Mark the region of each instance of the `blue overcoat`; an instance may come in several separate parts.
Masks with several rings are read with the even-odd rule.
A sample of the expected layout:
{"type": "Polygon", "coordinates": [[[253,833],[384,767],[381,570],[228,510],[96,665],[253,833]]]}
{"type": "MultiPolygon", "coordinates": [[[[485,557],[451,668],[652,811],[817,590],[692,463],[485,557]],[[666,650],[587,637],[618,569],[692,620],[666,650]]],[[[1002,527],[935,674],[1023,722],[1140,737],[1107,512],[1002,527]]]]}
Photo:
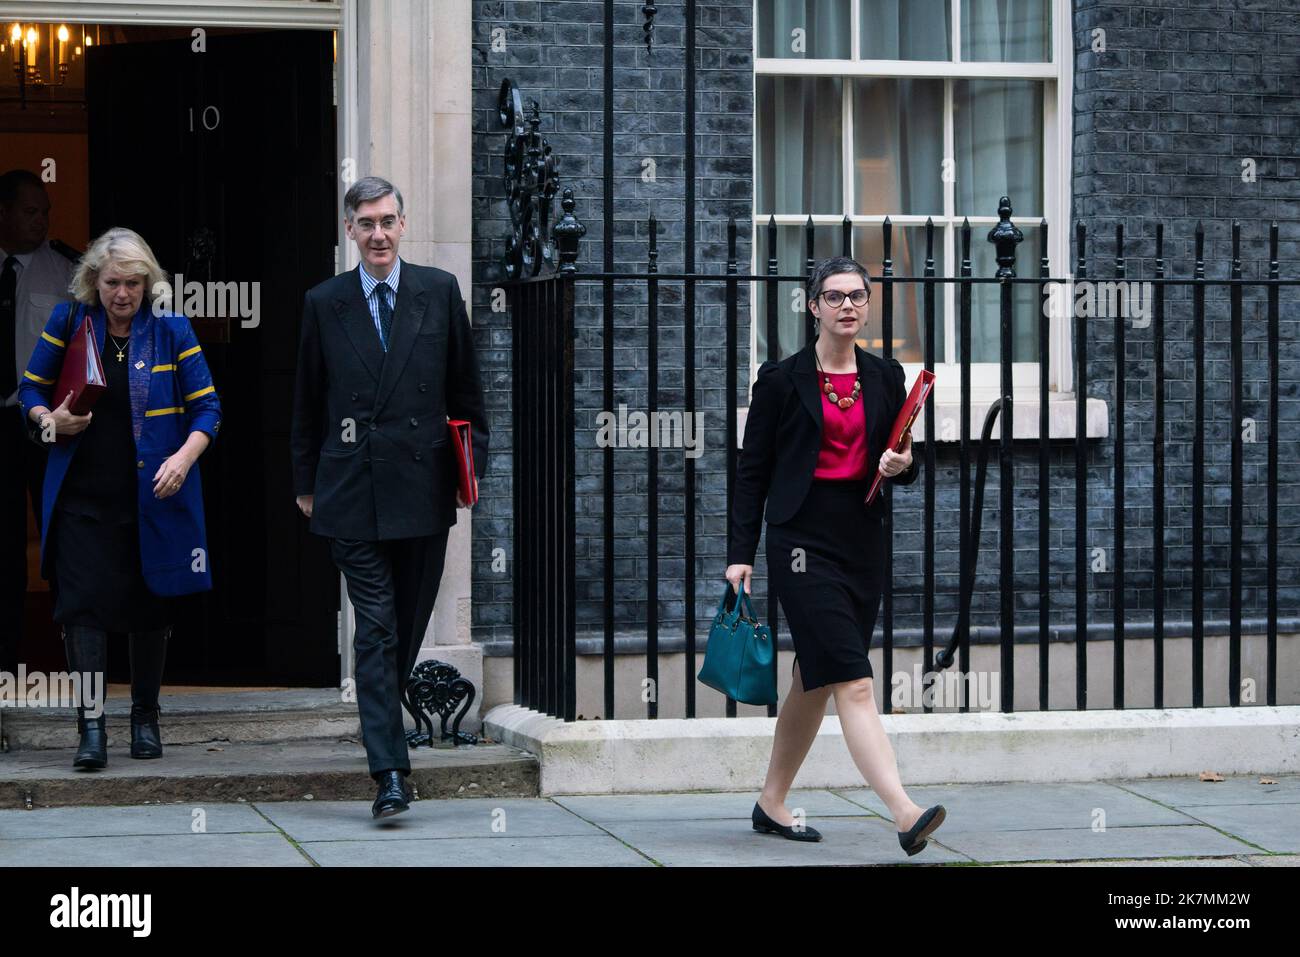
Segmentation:
{"type": "MultiPolygon", "coordinates": [[[[130,341],[129,395],[136,456],[139,533],[143,578],[152,592],[165,597],[205,591],[212,587],[205,529],[200,472],[196,462],[178,493],[160,500],[153,495],[154,477],[162,462],[179,450],[193,431],[201,431],[214,441],[220,426],[220,404],[203,354],[189,320],[184,315],[154,315],[147,297],[132,322],[130,341]]],[[[72,332],[70,326],[74,303],[62,303],[54,309],[28,363],[18,392],[25,418],[36,405],[54,409],[63,400],[52,395],[72,332]]],[[[43,488],[42,575],[50,579],[50,559],[47,537],[59,492],[80,442],[80,434],[50,445],[43,488]]],[[[111,361],[103,348],[107,338],[105,311],[98,305],[89,310],[103,362],[111,361]]],[[[78,307],[78,323],[87,307],[78,307]]]]}

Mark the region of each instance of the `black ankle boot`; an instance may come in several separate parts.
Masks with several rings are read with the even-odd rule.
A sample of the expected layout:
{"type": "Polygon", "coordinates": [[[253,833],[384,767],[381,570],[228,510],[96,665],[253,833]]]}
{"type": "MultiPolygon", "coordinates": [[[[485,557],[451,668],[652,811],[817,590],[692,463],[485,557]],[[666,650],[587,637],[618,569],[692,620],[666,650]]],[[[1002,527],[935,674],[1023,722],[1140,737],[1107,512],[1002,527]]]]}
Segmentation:
{"type": "Polygon", "coordinates": [[[141,759],[159,758],[163,754],[158,719],[160,711],[158,700],[162,680],[169,629],[151,632],[131,633],[129,637],[132,687],[132,706],[130,715],[131,733],[131,757],[141,759]]]}
{"type": "MultiPolygon", "coordinates": [[[[66,653],[70,671],[79,674],[99,674],[103,682],[107,667],[107,634],[101,630],[80,626],[65,626],[63,630],[66,653]]],[[[89,717],[81,701],[76,708],[80,739],[74,762],[74,768],[105,769],[107,762],[107,741],[104,709],[106,702],[100,701],[98,717],[89,717]]],[[[107,686],[101,683],[101,691],[107,686]]]]}
{"type": "Polygon", "coordinates": [[[99,769],[105,768],[107,763],[107,740],[105,722],[105,716],[102,712],[97,718],[86,717],[85,709],[78,707],[78,730],[80,734],[78,749],[74,761],[74,768],[99,769]]]}

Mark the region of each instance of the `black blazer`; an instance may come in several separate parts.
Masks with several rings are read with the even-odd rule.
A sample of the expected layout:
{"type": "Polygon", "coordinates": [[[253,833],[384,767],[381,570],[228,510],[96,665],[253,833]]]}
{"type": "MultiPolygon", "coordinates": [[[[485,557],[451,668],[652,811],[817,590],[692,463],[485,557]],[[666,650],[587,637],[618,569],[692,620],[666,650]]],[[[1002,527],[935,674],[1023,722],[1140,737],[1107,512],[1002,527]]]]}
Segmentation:
{"type": "MultiPolygon", "coordinates": [[[[728,534],[727,564],[753,565],[766,504],[766,521],[777,526],[796,516],[812,484],[822,443],[823,408],[813,343],[779,362],[769,360],[760,366],[752,392],[740,458],[737,464],[728,534]]],[[[886,360],[854,346],[862,389],[857,405],[866,417],[869,475],[875,476],[879,459],[907,393],[902,365],[895,359],[886,360]]],[[[896,484],[912,484],[919,474],[918,459],[914,451],[912,466],[891,480],[896,484]]],[[[884,497],[881,493],[866,511],[875,518],[884,514],[884,497]]]]}
{"type": "Polygon", "coordinates": [[[478,366],[465,305],[456,278],[449,272],[402,261],[389,350],[385,353],[364,297],[358,267],[320,283],[305,294],[291,439],[295,495],[315,495],[310,530],[322,536],[372,541],[433,535],[456,523],[457,470],[446,418],[470,421],[476,475],[481,479],[487,467],[489,436],[478,366]]]}

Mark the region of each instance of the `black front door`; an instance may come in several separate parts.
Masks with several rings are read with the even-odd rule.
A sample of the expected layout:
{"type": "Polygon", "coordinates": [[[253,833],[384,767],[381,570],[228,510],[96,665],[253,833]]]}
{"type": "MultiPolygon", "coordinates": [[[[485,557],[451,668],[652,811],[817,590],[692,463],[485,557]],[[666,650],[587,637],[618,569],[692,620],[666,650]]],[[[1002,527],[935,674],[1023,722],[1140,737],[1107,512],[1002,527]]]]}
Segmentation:
{"type": "MultiPolygon", "coordinates": [[[[329,686],[339,681],[337,623],[339,580],[324,541],[310,535],[293,502],[288,441],[298,334],[304,291],[334,273],[337,220],[332,34],[314,30],[208,35],[205,52],[195,52],[192,40],[110,45],[90,50],[87,75],[92,238],[112,226],[128,226],[144,236],[165,270],[190,281],[258,284],[258,316],[193,320],[224,407],[220,437],[201,460],[214,591],[178,601],[167,672],[168,683],[329,686]]],[[[110,662],[113,681],[125,678],[125,648],[118,642],[110,662]]],[[[243,301],[251,305],[251,284],[243,301]]]]}

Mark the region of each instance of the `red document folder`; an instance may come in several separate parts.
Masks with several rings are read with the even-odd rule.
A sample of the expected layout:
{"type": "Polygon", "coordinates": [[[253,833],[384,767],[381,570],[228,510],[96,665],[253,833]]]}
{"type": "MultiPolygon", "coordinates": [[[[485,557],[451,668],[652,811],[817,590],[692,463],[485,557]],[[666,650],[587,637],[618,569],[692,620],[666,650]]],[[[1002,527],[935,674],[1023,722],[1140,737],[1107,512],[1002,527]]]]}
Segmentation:
{"type": "Polygon", "coordinates": [[[106,381],[89,312],[85,310],[84,317],[68,342],[62,366],[51,400],[52,407],[57,408],[71,391],[70,411],[78,415],[87,414],[107,387],[106,381]]]}
{"type": "MultiPolygon", "coordinates": [[[[901,452],[904,434],[909,431],[933,387],[935,377],[933,373],[923,369],[919,374],[904,405],[895,421],[887,447],[896,452],[901,452]]],[[[878,470],[865,500],[865,504],[871,504],[885,477],[878,470]]]]}
{"type": "Polygon", "coordinates": [[[458,473],[458,488],[462,499],[470,505],[477,503],[477,495],[470,428],[470,423],[465,420],[447,420],[456,453],[458,473]]]}

